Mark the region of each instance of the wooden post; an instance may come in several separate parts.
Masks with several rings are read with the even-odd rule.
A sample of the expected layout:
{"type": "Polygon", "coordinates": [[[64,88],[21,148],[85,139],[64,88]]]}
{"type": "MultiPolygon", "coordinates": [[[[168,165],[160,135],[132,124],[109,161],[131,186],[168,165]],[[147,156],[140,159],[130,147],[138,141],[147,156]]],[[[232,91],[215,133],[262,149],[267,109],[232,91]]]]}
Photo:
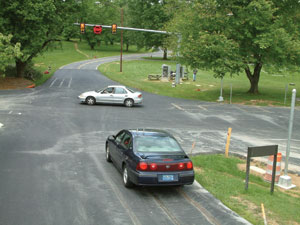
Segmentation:
{"type": "Polygon", "coordinates": [[[228,155],[230,142],[232,128],[229,127],[228,130],[227,136],[227,140],[225,152],[225,156],[227,159],[228,155]]]}

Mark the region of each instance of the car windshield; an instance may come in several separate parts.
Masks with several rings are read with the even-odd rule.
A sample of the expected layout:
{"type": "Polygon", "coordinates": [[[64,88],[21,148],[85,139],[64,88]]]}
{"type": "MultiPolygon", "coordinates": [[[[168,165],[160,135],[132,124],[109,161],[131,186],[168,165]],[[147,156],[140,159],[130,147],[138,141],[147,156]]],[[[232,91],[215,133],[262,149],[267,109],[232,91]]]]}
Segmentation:
{"type": "Polygon", "coordinates": [[[173,138],[166,136],[137,136],[134,140],[134,142],[135,148],[137,152],[181,152],[182,150],[179,145],[173,138]]]}

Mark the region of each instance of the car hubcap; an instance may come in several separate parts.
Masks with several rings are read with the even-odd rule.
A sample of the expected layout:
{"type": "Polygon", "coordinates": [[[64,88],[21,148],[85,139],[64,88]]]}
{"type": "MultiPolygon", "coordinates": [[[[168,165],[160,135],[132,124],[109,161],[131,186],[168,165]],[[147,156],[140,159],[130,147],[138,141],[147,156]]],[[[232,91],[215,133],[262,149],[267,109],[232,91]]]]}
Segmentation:
{"type": "Polygon", "coordinates": [[[125,169],[124,167],[123,178],[125,185],[127,182],[128,176],[126,167],[125,169]]]}
{"type": "Polygon", "coordinates": [[[126,102],[126,106],[131,107],[133,103],[131,102],[133,101],[127,100],[126,102]]]}
{"type": "Polygon", "coordinates": [[[90,105],[94,104],[94,100],[90,98],[87,100],[87,101],[89,105],[90,105]]]}

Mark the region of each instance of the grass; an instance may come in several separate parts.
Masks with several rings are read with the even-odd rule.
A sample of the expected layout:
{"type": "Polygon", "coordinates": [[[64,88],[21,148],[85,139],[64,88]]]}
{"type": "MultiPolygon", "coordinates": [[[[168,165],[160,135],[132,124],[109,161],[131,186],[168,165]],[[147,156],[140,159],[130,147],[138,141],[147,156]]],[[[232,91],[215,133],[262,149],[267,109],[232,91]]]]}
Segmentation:
{"type": "MultiPolygon", "coordinates": [[[[213,72],[198,70],[196,82],[191,81],[193,72],[189,71],[189,80],[185,81],[175,87],[172,87],[172,82],[149,81],[147,78],[149,74],[161,74],[162,64],[168,64],[174,72],[176,68],[176,62],[169,60],[163,60],[147,58],[147,60],[131,61],[123,61],[123,72],[119,73],[119,63],[115,62],[102,65],[98,68],[102,73],[111,79],[126,85],[149,92],[173,97],[206,101],[216,101],[220,95],[220,78],[213,78],[213,72]]],[[[250,86],[249,81],[244,73],[232,78],[228,76],[223,79],[223,96],[226,104],[230,102],[230,90],[232,85],[232,103],[266,106],[267,105],[284,105],[285,91],[286,85],[288,85],[288,92],[287,91],[286,105],[289,106],[291,101],[291,90],[300,86],[300,74],[291,74],[279,75],[262,72],[259,84],[259,89],[260,93],[258,95],[248,94],[247,92],[250,86]],[[294,83],[294,86],[289,85],[290,83],[294,83]]],[[[295,104],[300,105],[299,101],[295,104]]]]}
{"type": "MultiPolygon", "coordinates": [[[[91,59],[95,58],[99,58],[118,55],[120,54],[120,44],[110,45],[101,44],[100,46],[96,46],[94,50],[91,50],[87,43],[84,41],[75,40],[73,41],[63,41],[59,44],[58,44],[53,48],[51,48],[47,51],[33,60],[36,68],[42,72],[48,70],[49,66],[51,67],[50,74],[44,74],[42,79],[35,81],[36,85],[39,85],[43,83],[52,76],[54,72],[62,66],[73,62],[91,59]]],[[[142,50],[139,52],[135,46],[131,46],[128,52],[124,51],[123,54],[130,54],[140,52],[145,52],[142,50]]]]}
{"type": "Polygon", "coordinates": [[[259,176],[250,175],[248,191],[245,190],[245,185],[244,181],[245,177],[245,172],[239,170],[236,164],[243,163],[247,161],[234,157],[225,158],[223,155],[199,155],[192,158],[196,173],[196,180],[206,189],[217,198],[221,200],[224,204],[252,223],[255,224],[264,224],[261,209],[261,203],[264,204],[267,219],[269,224],[300,224],[300,216],[299,212],[300,206],[300,195],[296,195],[291,192],[281,192],[276,186],[273,195],[270,194],[270,184],[264,181],[259,176]]]}

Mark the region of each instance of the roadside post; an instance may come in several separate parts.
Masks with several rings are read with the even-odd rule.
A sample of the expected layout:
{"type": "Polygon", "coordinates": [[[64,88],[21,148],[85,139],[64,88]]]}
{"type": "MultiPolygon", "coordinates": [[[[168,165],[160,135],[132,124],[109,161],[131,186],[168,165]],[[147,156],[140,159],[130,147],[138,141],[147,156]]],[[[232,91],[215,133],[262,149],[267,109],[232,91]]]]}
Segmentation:
{"type": "Polygon", "coordinates": [[[271,184],[271,194],[273,194],[274,190],[275,177],[276,169],[277,157],[278,149],[278,145],[273,145],[269,146],[265,146],[253,147],[248,147],[247,159],[246,172],[245,190],[248,190],[249,177],[250,169],[250,165],[251,157],[267,156],[271,155],[275,156],[273,158],[272,179],[271,184]]]}
{"type": "Polygon", "coordinates": [[[232,129],[231,127],[228,128],[227,139],[225,151],[225,157],[228,158],[228,154],[229,150],[230,141],[232,129]]]}
{"type": "Polygon", "coordinates": [[[219,102],[223,102],[224,100],[223,95],[222,97],[223,89],[223,76],[221,79],[221,86],[220,91],[220,95],[217,101],[219,102]]]}
{"type": "Polygon", "coordinates": [[[294,114],[296,95],[296,89],[293,89],[292,92],[291,108],[290,115],[289,126],[288,133],[288,137],[286,150],[285,163],[284,175],[279,177],[279,179],[278,186],[285,189],[290,189],[296,187],[296,186],[292,184],[292,182],[291,177],[287,175],[288,171],[288,163],[290,151],[290,142],[292,134],[293,124],[294,114]]]}

